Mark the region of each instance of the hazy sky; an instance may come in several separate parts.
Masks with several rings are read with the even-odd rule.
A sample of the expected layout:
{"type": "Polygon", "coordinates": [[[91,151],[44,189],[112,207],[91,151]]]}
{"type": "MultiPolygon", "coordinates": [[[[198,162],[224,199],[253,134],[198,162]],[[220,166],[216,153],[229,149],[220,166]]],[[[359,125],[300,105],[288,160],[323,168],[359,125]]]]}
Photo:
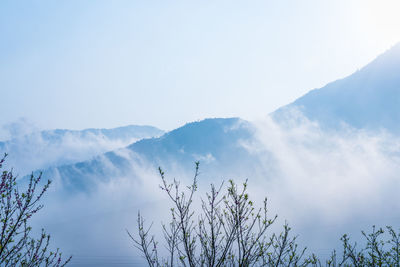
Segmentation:
{"type": "Polygon", "coordinates": [[[247,119],[262,117],[282,105],[289,103],[309,90],[350,74],[370,61],[400,40],[400,2],[396,0],[346,0],[324,1],[319,0],[209,1],[79,1],[9,1],[0,2],[0,126],[24,117],[43,128],[64,128],[113,127],[131,124],[149,124],[168,130],[187,122],[208,117],[224,117],[237,116],[247,119]]]}

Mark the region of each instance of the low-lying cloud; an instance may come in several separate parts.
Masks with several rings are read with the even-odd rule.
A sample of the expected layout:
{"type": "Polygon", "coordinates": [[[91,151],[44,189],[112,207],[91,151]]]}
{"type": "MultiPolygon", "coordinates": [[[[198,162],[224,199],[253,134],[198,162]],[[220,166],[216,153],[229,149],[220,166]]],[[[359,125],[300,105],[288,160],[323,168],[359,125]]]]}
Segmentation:
{"type": "Polygon", "coordinates": [[[400,198],[398,191],[400,184],[400,139],[384,131],[376,132],[370,132],[354,129],[348,126],[336,131],[323,131],[317,123],[310,121],[300,113],[294,112],[293,120],[280,124],[275,122],[270,118],[256,123],[256,138],[246,146],[249,150],[259,155],[269,155],[265,160],[261,160],[265,166],[261,169],[273,168],[273,176],[263,182],[261,177],[257,177],[257,194],[265,193],[271,200],[273,209],[282,217],[286,219],[305,236],[315,249],[332,246],[336,234],[336,240],[344,233],[369,229],[374,224],[382,226],[390,224],[397,228],[398,218],[393,211],[400,208],[400,198]]]}
{"type": "MultiPolygon", "coordinates": [[[[9,168],[13,168],[21,177],[33,171],[40,170],[44,170],[50,167],[65,165],[87,160],[103,153],[125,147],[138,140],[138,137],[126,135],[124,136],[111,138],[101,133],[101,131],[70,131],[64,130],[34,131],[19,131],[15,130],[16,133],[12,135],[11,139],[0,143],[0,154],[8,153],[8,157],[6,163],[9,168]]],[[[144,137],[152,137],[150,134],[144,137]]],[[[13,123],[19,125],[22,123],[13,123]]],[[[22,128],[16,126],[14,128],[22,128]]]]}
{"type": "MultiPolygon", "coordinates": [[[[280,224],[287,220],[299,237],[300,242],[323,256],[338,245],[341,234],[348,233],[358,239],[360,230],[367,230],[373,225],[383,226],[391,224],[396,228],[399,219],[395,211],[400,208],[400,196],[398,192],[400,184],[400,138],[383,131],[373,133],[348,127],[337,131],[326,131],[321,129],[317,123],[309,121],[299,113],[294,113],[293,121],[278,123],[270,118],[252,123],[256,130],[253,140],[240,140],[240,144],[258,158],[259,166],[247,172],[254,175],[250,177],[233,177],[240,182],[248,178],[250,194],[259,204],[266,195],[269,199],[271,215],[278,214],[280,224]]],[[[53,235],[58,244],[77,256],[76,264],[84,262],[83,258],[98,255],[106,255],[110,259],[125,258],[130,262],[137,260],[137,253],[127,235],[125,229],[135,232],[137,211],[141,209],[150,224],[154,220],[155,233],[159,233],[159,223],[169,221],[170,201],[159,188],[161,181],[154,165],[126,148],[116,153],[132,163],[131,168],[127,173],[96,182],[95,191],[75,193],[66,197],[58,193],[58,186],[47,196],[45,207],[36,221],[37,225],[44,225],[53,235]]],[[[190,181],[192,170],[178,171],[177,167],[174,171],[165,170],[169,179],[177,178],[182,180],[183,185],[190,181]]],[[[199,187],[198,198],[209,188],[203,184],[199,187]]],[[[103,157],[103,167],[112,164],[103,157]]],[[[222,179],[212,180],[217,185],[222,179]]]]}

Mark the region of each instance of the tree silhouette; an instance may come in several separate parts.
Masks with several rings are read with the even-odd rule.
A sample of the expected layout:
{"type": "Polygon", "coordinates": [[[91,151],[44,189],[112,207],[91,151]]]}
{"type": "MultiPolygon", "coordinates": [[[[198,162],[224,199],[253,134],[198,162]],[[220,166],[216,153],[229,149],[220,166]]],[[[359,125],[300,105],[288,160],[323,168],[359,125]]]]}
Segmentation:
{"type": "MultiPolygon", "coordinates": [[[[42,197],[50,186],[51,181],[49,181],[41,188],[38,187],[42,174],[37,177],[31,174],[25,190],[21,191],[16,178],[11,171],[4,170],[1,174],[0,189],[0,203],[1,201],[0,212],[0,266],[64,266],[70,261],[71,257],[64,261],[61,259],[62,254],[59,250],[53,251],[49,251],[50,237],[43,229],[39,237],[35,239],[31,235],[32,228],[29,224],[29,220],[44,206],[40,202],[42,197]]],[[[0,161],[0,170],[2,170],[6,155],[0,161]]]]}
{"type": "Polygon", "coordinates": [[[223,183],[217,187],[211,183],[211,189],[201,201],[201,209],[198,215],[193,208],[193,197],[197,189],[197,180],[199,172],[199,162],[195,167],[195,174],[191,185],[181,190],[179,181],[174,179],[172,183],[168,182],[163,171],[159,168],[162,183],[161,188],[168,196],[172,203],[170,223],[162,225],[165,242],[166,252],[160,252],[155,236],[150,234],[151,226],[146,226],[144,218],[138,213],[137,224],[138,228],[137,235],[128,234],[133,241],[136,248],[142,253],[149,266],[237,266],[241,267],[254,266],[310,266],[314,267],[327,266],[331,267],[348,266],[392,266],[400,267],[400,234],[396,233],[392,227],[386,227],[387,231],[373,226],[371,234],[361,231],[366,242],[363,248],[358,249],[357,243],[351,243],[348,235],[344,235],[341,239],[343,249],[339,254],[334,250],[327,259],[320,259],[314,254],[305,255],[307,249],[297,244],[297,236],[292,236],[290,227],[285,222],[282,232],[278,234],[268,231],[276,219],[276,215],[269,217],[267,206],[267,199],[265,199],[261,208],[257,208],[247,193],[247,180],[241,187],[230,180],[225,194],[221,194],[223,183]]]}

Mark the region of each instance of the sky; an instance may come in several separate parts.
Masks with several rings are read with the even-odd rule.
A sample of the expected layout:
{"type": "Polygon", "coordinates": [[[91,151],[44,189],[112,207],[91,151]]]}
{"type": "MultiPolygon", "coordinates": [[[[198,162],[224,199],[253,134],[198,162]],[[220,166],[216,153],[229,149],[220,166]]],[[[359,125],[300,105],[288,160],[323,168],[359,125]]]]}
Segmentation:
{"type": "Polygon", "coordinates": [[[310,90],[351,74],[400,41],[400,15],[400,2],[396,0],[347,0],[325,1],[316,0],[212,1],[100,1],[17,1],[7,0],[0,2],[0,126],[19,121],[45,129],[59,128],[80,129],[93,127],[109,128],[131,124],[152,125],[165,130],[171,130],[188,122],[210,117],[239,117],[251,120],[260,118],[280,107],[293,101],[310,90]]]}

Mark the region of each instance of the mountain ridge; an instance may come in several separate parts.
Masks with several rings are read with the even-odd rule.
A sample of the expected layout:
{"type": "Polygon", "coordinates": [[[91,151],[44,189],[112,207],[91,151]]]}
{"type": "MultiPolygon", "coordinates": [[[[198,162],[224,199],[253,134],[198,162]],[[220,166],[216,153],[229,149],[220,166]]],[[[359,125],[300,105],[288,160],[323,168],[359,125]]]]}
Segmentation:
{"type": "Polygon", "coordinates": [[[127,126],[109,129],[95,129],[95,128],[80,130],[74,130],[60,129],[40,131],[34,132],[26,135],[18,136],[10,140],[4,142],[0,142],[0,153],[8,153],[9,155],[6,164],[18,170],[23,175],[37,169],[45,169],[49,167],[82,161],[114,149],[126,146],[140,139],[162,135],[165,132],[153,126],[146,126],[130,125],[127,126]]]}
{"type": "MultiPolygon", "coordinates": [[[[243,177],[249,174],[241,171],[240,166],[245,165],[255,169],[258,159],[250,154],[240,143],[249,141],[254,137],[255,127],[252,123],[238,118],[214,118],[189,123],[155,138],[146,138],[128,145],[123,153],[119,150],[110,151],[94,158],[69,165],[55,166],[52,171],[64,179],[74,180],[78,187],[87,188],[87,185],[92,183],[91,178],[86,181],[78,181],[88,177],[106,179],[115,176],[127,175],[132,169],[130,165],[134,164],[139,165],[146,161],[155,169],[160,166],[167,169],[172,169],[179,165],[184,169],[192,169],[194,161],[200,160],[206,168],[219,170],[209,175],[219,175],[226,172],[227,176],[235,173],[243,177]]],[[[395,133],[400,131],[400,60],[400,43],[381,55],[360,70],[345,78],[332,82],[321,88],[312,90],[295,101],[277,110],[270,115],[279,123],[283,122],[293,108],[300,110],[308,118],[319,123],[323,129],[333,129],[340,130],[343,124],[356,128],[379,130],[383,128],[395,133]]]]}
{"type": "Polygon", "coordinates": [[[364,128],[370,130],[385,129],[391,132],[400,133],[400,103],[400,42],[390,49],[380,55],[374,60],[356,72],[342,79],[337,80],[330,83],[321,88],[311,90],[291,103],[278,109],[271,114],[278,121],[285,117],[287,111],[294,108],[300,110],[307,118],[317,121],[323,128],[330,129],[340,128],[340,124],[346,124],[359,129],[364,128]]]}

